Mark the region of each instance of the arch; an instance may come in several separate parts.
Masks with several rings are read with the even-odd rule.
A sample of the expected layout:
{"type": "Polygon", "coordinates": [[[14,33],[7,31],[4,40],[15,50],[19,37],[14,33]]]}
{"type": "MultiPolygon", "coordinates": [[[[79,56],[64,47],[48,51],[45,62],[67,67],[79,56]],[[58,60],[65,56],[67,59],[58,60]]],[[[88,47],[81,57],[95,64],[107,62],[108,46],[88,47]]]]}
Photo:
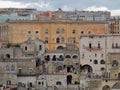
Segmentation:
{"type": "Polygon", "coordinates": [[[57,66],[56,68],[56,72],[58,72],[62,70],[64,68],[61,66],[57,66]]]}
{"type": "Polygon", "coordinates": [[[65,58],[71,58],[71,56],[70,55],[66,55],[65,58]]]}
{"type": "Polygon", "coordinates": [[[79,57],[77,55],[72,55],[74,56],[71,58],[76,59],[79,57]]]}
{"type": "Polygon", "coordinates": [[[64,58],[61,54],[58,59],[59,61],[63,61],[64,59],[64,58]]]}
{"type": "Polygon", "coordinates": [[[10,54],[6,54],[6,58],[10,58],[10,54]]]}
{"type": "Polygon", "coordinates": [[[72,75],[67,75],[67,84],[72,84],[72,75]]]}
{"type": "Polygon", "coordinates": [[[81,70],[85,72],[86,73],[92,73],[93,71],[92,67],[91,66],[86,64],[86,65],[81,66],[81,70]]]}
{"type": "Polygon", "coordinates": [[[100,64],[105,64],[105,61],[102,59],[100,62],[100,64]]]}
{"type": "Polygon", "coordinates": [[[46,55],[48,56],[45,56],[45,60],[48,61],[50,61],[50,55],[46,55]]]}
{"type": "Polygon", "coordinates": [[[101,89],[104,90],[110,90],[110,86],[106,85],[101,89]]]}
{"type": "Polygon", "coordinates": [[[98,61],[96,60],[94,60],[94,64],[98,64],[98,61]]]}
{"type": "Polygon", "coordinates": [[[54,61],[56,61],[57,57],[56,59],[56,55],[54,55],[52,59],[54,61]]]}
{"type": "Polygon", "coordinates": [[[62,46],[57,46],[57,50],[63,50],[65,48],[62,46]]]}

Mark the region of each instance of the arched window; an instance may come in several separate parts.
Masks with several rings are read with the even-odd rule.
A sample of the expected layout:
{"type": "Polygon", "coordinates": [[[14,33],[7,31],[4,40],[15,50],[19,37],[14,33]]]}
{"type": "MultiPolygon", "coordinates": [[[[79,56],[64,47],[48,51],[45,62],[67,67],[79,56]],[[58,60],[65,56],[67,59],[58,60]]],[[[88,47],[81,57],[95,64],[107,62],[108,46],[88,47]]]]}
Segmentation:
{"type": "Polygon", "coordinates": [[[94,60],[94,64],[98,64],[98,61],[96,60],[94,60]]]}
{"type": "Polygon", "coordinates": [[[76,59],[79,57],[76,55],[75,55],[71,58],[76,59]]]}
{"type": "Polygon", "coordinates": [[[9,65],[6,65],[6,71],[10,71],[9,65]]]}
{"type": "Polygon", "coordinates": [[[48,55],[44,57],[46,58],[45,59],[46,61],[50,61],[50,56],[48,55]]]}
{"type": "Polygon", "coordinates": [[[6,58],[10,58],[10,54],[6,54],[6,58]]]}
{"type": "Polygon", "coordinates": [[[13,64],[11,67],[11,71],[15,71],[15,66],[13,64]]]}
{"type": "Polygon", "coordinates": [[[58,60],[61,61],[65,60],[63,59],[65,58],[61,55],[60,55],[58,60]]]}
{"type": "Polygon", "coordinates": [[[60,43],[60,38],[56,38],[56,43],[60,43]]]}
{"type": "Polygon", "coordinates": [[[66,55],[65,58],[71,58],[71,56],[70,55],[66,55]]]}
{"type": "Polygon", "coordinates": [[[62,70],[64,68],[62,66],[58,66],[56,69],[56,72],[58,72],[62,70]]]}
{"type": "Polygon", "coordinates": [[[65,48],[63,46],[59,46],[58,45],[57,50],[63,50],[65,48]]]}
{"type": "Polygon", "coordinates": [[[106,61],[102,60],[101,59],[100,64],[105,64],[105,62],[106,61]]]}
{"type": "Polygon", "coordinates": [[[54,55],[52,59],[54,61],[56,61],[56,55],[54,55]]]}

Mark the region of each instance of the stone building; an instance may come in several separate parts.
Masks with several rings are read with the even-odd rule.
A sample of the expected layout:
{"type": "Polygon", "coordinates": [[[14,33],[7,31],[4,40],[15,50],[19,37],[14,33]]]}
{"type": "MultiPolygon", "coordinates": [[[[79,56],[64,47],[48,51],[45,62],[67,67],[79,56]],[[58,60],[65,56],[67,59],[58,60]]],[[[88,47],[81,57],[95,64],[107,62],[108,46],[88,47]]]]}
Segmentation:
{"type": "Polygon", "coordinates": [[[44,53],[44,58],[43,60],[37,68],[37,72],[39,72],[39,75],[37,79],[37,84],[38,88],[42,87],[53,86],[57,86],[55,87],[60,88],[62,86],[64,88],[71,87],[78,88],[79,84],[80,67],[79,56],[79,50],[76,46],[72,45],[67,45],[67,47],[56,50],[47,50],[45,54],[44,53]],[[43,82],[44,84],[41,83],[43,82]]]}
{"type": "Polygon", "coordinates": [[[95,22],[81,21],[75,22],[69,21],[63,20],[65,21],[60,21],[54,20],[56,21],[10,21],[9,24],[9,35],[8,33],[9,39],[9,43],[15,44],[17,43],[21,43],[28,39],[28,36],[31,36],[31,39],[35,39],[36,37],[45,42],[45,45],[48,50],[54,50],[58,47],[60,46],[65,47],[66,45],[66,43],[72,42],[76,45],[78,46],[79,44],[79,39],[80,35],[85,34],[106,34],[107,29],[106,28],[106,23],[104,22],[95,22]]]}
{"type": "Polygon", "coordinates": [[[105,65],[106,61],[106,51],[105,53],[106,49],[105,37],[106,38],[104,35],[84,35],[80,37],[80,48],[79,46],[80,50],[80,63],[82,66],[82,73],[87,74],[91,73],[95,75],[99,75],[101,76],[105,70],[106,68],[106,63],[105,65]]]}
{"type": "Polygon", "coordinates": [[[8,30],[8,24],[6,23],[0,23],[0,47],[1,47],[5,46],[8,42],[9,41],[8,36],[9,31],[8,30]]]}
{"type": "Polygon", "coordinates": [[[120,16],[113,16],[112,18],[111,16],[110,27],[110,33],[113,34],[119,34],[120,32],[120,16]]]}
{"type": "Polygon", "coordinates": [[[9,86],[14,85],[12,86],[17,86],[17,63],[12,60],[9,60],[5,59],[7,60],[1,59],[0,60],[0,80],[1,84],[4,84],[9,86]]]}

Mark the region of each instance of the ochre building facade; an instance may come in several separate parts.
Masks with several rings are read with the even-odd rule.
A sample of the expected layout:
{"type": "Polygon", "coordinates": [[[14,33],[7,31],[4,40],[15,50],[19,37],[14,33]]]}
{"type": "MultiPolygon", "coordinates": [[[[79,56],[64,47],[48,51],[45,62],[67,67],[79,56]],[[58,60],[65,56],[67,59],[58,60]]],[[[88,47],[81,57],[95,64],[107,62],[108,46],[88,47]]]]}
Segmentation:
{"type": "Polygon", "coordinates": [[[46,48],[49,50],[53,50],[59,48],[63,48],[68,44],[74,44],[78,46],[79,45],[79,41],[80,35],[85,34],[106,34],[107,30],[107,24],[104,22],[95,22],[77,21],[62,21],[58,20],[56,21],[12,21],[8,22],[9,24],[9,36],[8,34],[9,39],[9,43],[15,44],[24,42],[26,40],[29,38],[35,39],[36,37],[43,41],[45,41],[46,48]]]}

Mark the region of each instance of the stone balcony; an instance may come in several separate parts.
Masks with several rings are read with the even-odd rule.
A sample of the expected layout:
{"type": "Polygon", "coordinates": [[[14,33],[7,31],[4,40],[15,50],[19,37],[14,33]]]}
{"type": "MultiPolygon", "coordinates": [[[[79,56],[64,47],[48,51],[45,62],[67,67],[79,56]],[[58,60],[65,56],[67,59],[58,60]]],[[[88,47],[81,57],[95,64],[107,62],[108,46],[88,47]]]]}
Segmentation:
{"type": "Polygon", "coordinates": [[[87,46],[83,48],[89,51],[97,51],[102,50],[102,48],[94,47],[89,48],[88,46],[87,46]]]}

